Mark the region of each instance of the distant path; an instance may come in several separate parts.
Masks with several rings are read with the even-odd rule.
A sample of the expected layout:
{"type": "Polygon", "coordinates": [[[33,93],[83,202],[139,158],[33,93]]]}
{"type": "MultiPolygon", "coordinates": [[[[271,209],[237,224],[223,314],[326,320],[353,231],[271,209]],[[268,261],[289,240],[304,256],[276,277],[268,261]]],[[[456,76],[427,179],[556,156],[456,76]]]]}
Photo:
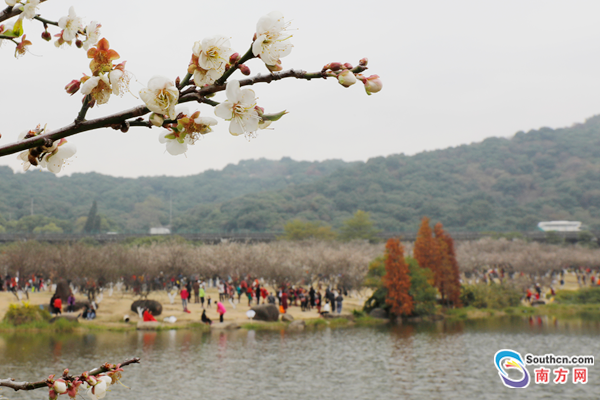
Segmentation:
{"type": "MultiPolygon", "coordinates": [[[[113,243],[151,236],[168,236],[166,235],[134,234],[0,234],[0,243],[34,240],[53,243],[68,242],[77,242],[85,238],[89,238],[101,243],[113,243]]],[[[211,244],[216,244],[224,242],[240,242],[244,243],[269,242],[274,241],[279,236],[283,235],[283,232],[247,233],[224,233],[189,233],[175,234],[189,241],[196,241],[211,244]]],[[[456,240],[477,240],[483,237],[496,237],[502,234],[494,233],[470,232],[448,232],[456,240]]],[[[413,242],[416,238],[417,232],[382,232],[378,236],[386,240],[392,237],[401,237],[403,241],[413,242]]],[[[533,232],[518,232],[522,237],[536,241],[545,242],[548,237],[548,233],[539,231],[533,232]]],[[[556,232],[552,234],[553,238],[561,238],[570,243],[578,242],[578,232],[556,232]]],[[[590,232],[596,237],[600,237],[600,230],[590,232]]]]}

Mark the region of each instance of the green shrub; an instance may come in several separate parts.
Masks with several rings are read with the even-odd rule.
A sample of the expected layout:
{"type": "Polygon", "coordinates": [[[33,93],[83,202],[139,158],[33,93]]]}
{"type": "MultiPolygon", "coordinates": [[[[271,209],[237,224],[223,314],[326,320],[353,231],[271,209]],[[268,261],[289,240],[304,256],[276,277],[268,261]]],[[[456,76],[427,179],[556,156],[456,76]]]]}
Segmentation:
{"type": "MultiPolygon", "coordinates": [[[[432,272],[425,268],[421,268],[413,257],[406,257],[405,260],[408,266],[411,281],[410,286],[409,293],[413,300],[414,307],[412,315],[416,315],[420,316],[433,314],[435,310],[437,291],[430,283],[433,279],[432,272]]],[[[384,257],[377,257],[369,266],[369,271],[365,283],[366,286],[377,288],[371,297],[364,304],[363,311],[368,313],[375,308],[381,308],[387,311],[389,307],[385,302],[387,295],[387,289],[382,286],[382,277],[386,274],[385,267],[384,257]]]]}
{"type": "Polygon", "coordinates": [[[600,304],[600,288],[596,287],[591,288],[584,288],[577,291],[558,291],[556,295],[556,300],[562,303],[571,304],[600,304]]]}
{"type": "Polygon", "coordinates": [[[10,304],[7,312],[4,317],[3,322],[16,326],[41,321],[48,321],[50,318],[50,314],[46,311],[41,309],[37,306],[33,306],[26,302],[21,305],[17,304],[10,304]]]}
{"type": "Polygon", "coordinates": [[[406,261],[408,265],[411,282],[409,293],[413,299],[413,306],[414,304],[413,315],[421,316],[433,314],[435,310],[437,291],[429,282],[433,281],[433,274],[431,270],[420,267],[415,259],[411,257],[406,257],[406,261]]]}
{"type": "Polygon", "coordinates": [[[381,308],[387,311],[390,306],[384,302],[387,296],[387,289],[382,286],[377,289],[370,298],[366,300],[365,305],[364,303],[363,311],[367,313],[371,312],[374,308],[381,308]]]}
{"type": "Polygon", "coordinates": [[[374,259],[369,265],[367,275],[364,282],[364,286],[371,288],[379,288],[382,284],[382,277],[386,274],[384,258],[385,257],[381,256],[374,259]]]}
{"type": "Polygon", "coordinates": [[[493,284],[489,285],[483,284],[478,284],[474,285],[466,285],[461,287],[461,301],[464,306],[470,306],[478,308],[485,308],[502,309],[508,307],[519,306],[521,299],[521,293],[515,288],[505,284],[493,284]]]}

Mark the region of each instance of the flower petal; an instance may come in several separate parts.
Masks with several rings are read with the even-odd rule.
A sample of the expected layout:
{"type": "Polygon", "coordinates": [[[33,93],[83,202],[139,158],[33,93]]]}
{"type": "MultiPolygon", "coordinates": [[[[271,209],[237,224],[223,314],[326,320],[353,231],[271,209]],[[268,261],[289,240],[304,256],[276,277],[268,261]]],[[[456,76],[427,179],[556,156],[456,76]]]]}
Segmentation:
{"type": "Polygon", "coordinates": [[[235,80],[232,80],[227,83],[226,89],[226,93],[227,99],[233,103],[236,103],[240,101],[241,97],[241,93],[239,81],[235,80]]]}
{"type": "Polygon", "coordinates": [[[227,120],[231,120],[233,117],[233,108],[232,110],[233,105],[231,102],[227,101],[216,106],[214,111],[215,115],[223,119],[227,120]]]}

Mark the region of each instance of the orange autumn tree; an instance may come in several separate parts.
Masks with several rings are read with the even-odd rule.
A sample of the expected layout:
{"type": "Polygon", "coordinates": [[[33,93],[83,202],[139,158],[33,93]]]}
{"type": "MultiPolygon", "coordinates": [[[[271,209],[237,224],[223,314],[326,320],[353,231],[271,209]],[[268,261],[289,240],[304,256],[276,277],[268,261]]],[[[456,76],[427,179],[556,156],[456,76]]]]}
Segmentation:
{"type": "Polygon", "coordinates": [[[444,231],[442,223],[437,223],[434,227],[435,239],[437,241],[440,252],[440,261],[436,273],[436,285],[442,298],[442,302],[446,304],[450,302],[456,307],[460,307],[460,283],[459,268],[455,253],[453,240],[449,234],[444,231]]]}
{"type": "Polygon", "coordinates": [[[429,283],[439,289],[438,280],[438,267],[441,263],[441,254],[438,242],[432,235],[428,217],[423,217],[421,225],[418,232],[413,251],[414,257],[417,261],[420,267],[430,269],[433,273],[434,281],[429,283]]]}
{"type": "Polygon", "coordinates": [[[385,267],[386,273],[383,277],[383,283],[387,291],[386,304],[390,305],[390,312],[396,316],[413,314],[413,300],[409,293],[411,284],[409,270],[404,258],[404,250],[398,238],[391,238],[386,242],[385,267]]]}

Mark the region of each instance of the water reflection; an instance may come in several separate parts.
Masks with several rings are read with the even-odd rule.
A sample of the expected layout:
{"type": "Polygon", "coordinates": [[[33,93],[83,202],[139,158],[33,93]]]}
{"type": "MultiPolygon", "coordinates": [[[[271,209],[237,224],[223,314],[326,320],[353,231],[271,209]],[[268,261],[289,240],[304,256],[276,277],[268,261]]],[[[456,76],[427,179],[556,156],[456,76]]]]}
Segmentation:
{"type": "MultiPolygon", "coordinates": [[[[302,397],[365,399],[385,397],[414,399],[433,398],[472,398],[501,399],[517,395],[502,385],[491,360],[498,349],[511,348],[522,353],[598,354],[600,347],[596,339],[600,329],[600,321],[576,319],[559,319],[552,317],[518,317],[498,319],[409,324],[388,328],[352,328],[308,330],[303,333],[256,331],[215,331],[207,333],[188,331],[99,332],[82,335],[72,334],[0,334],[0,377],[10,376],[28,380],[39,379],[52,373],[58,373],[67,366],[76,371],[86,370],[108,361],[117,363],[130,356],[140,356],[143,364],[128,367],[124,375],[124,382],[132,391],[117,386],[109,396],[133,400],[153,398],[166,399],[176,397],[212,399],[244,398],[251,399],[302,397]]],[[[556,398],[595,398],[596,385],[533,385],[525,390],[527,399],[556,398]]],[[[10,399],[42,398],[46,395],[39,392],[10,393],[10,399]]],[[[589,368],[590,382],[597,382],[599,372],[595,366],[589,368]]]]}

